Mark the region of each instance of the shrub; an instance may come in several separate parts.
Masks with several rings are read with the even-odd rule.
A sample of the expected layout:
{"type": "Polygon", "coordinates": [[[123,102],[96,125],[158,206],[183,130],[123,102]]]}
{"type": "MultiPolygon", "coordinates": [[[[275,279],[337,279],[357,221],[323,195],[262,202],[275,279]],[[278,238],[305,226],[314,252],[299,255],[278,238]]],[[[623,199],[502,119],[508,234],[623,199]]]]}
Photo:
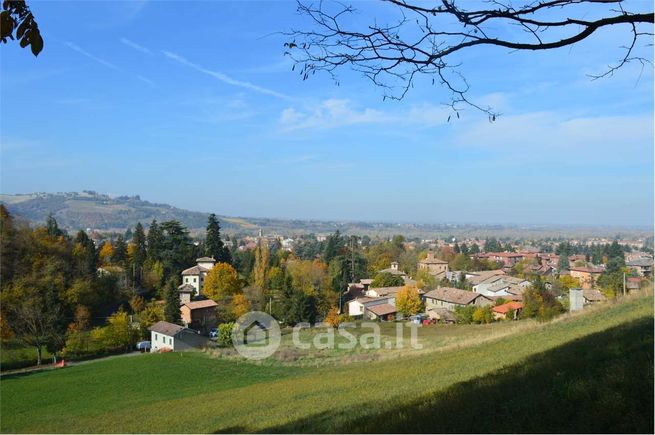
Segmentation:
{"type": "Polygon", "coordinates": [[[234,326],[234,322],[224,323],[219,325],[218,330],[218,342],[221,347],[232,347],[232,330],[234,326]]]}
{"type": "Polygon", "coordinates": [[[483,323],[492,323],[493,319],[492,311],[490,305],[485,307],[478,307],[473,311],[472,318],[473,322],[482,324],[483,323]]]}
{"type": "Polygon", "coordinates": [[[341,317],[338,313],[338,309],[336,307],[332,307],[328,312],[324,320],[324,322],[328,324],[333,327],[338,327],[341,322],[341,317]]]}
{"type": "Polygon", "coordinates": [[[459,306],[455,308],[455,312],[456,322],[460,324],[468,324],[473,323],[473,314],[476,308],[475,306],[459,306]]]}

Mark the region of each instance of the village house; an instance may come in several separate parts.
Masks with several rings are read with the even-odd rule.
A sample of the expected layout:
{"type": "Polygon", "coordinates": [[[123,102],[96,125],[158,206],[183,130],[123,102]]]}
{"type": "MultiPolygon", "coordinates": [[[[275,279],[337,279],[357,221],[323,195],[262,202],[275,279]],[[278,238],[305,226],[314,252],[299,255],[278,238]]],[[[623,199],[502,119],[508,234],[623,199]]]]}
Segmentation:
{"type": "Polygon", "coordinates": [[[522,303],[514,301],[492,307],[492,314],[495,320],[503,320],[507,319],[508,313],[513,310],[513,316],[512,320],[516,320],[518,317],[523,307],[522,303]]]}
{"type": "Polygon", "coordinates": [[[181,305],[186,303],[191,302],[192,299],[196,292],[195,287],[194,287],[190,284],[180,284],[182,285],[178,286],[178,291],[180,299],[180,303],[181,305]]]}
{"type": "Polygon", "coordinates": [[[488,297],[497,297],[521,295],[525,289],[531,285],[530,282],[524,279],[505,275],[492,275],[473,286],[473,291],[488,297]]]}
{"type": "Polygon", "coordinates": [[[602,294],[600,290],[594,289],[583,289],[582,293],[585,304],[592,304],[598,302],[604,302],[608,299],[602,294]]]}
{"type": "Polygon", "coordinates": [[[195,348],[199,348],[203,346],[207,343],[207,339],[190,329],[171,323],[163,321],[159,321],[150,327],[151,335],[151,352],[168,351],[181,351],[195,348]]]}
{"type": "Polygon", "coordinates": [[[204,284],[204,280],[208,272],[214,267],[216,260],[210,257],[203,257],[196,260],[197,265],[187,269],[182,272],[182,285],[191,285],[194,289],[195,295],[200,295],[204,284]]]}
{"type": "Polygon", "coordinates": [[[365,308],[363,317],[372,320],[380,320],[385,321],[394,319],[397,313],[395,305],[384,303],[370,306],[365,308]]]}
{"type": "Polygon", "coordinates": [[[206,333],[217,325],[217,314],[216,309],[218,305],[214,300],[200,300],[198,301],[188,302],[182,305],[180,308],[182,322],[189,328],[206,333]]]}
{"type": "Polygon", "coordinates": [[[423,298],[425,302],[426,311],[436,308],[445,308],[452,311],[458,306],[465,306],[469,305],[484,306],[492,304],[492,300],[479,293],[454,288],[442,287],[430,291],[424,294],[423,298]]]}
{"type": "Polygon", "coordinates": [[[626,262],[626,266],[631,269],[637,272],[641,276],[649,278],[653,276],[653,258],[642,257],[644,258],[639,258],[631,260],[626,262]]]}
{"type": "Polygon", "coordinates": [[[582,310],[585,305],[587,305],[606,301],[607,299],[599,290],[595,289],[571,288],[569,291],[569,307],[570,311],[577,311],[582,310]]]}
{"type": "Polygon", "coordinates": [[[627,280],[626,285],[626,289],[629,291],[636,291],[640,290],[641,286],[641,278],[639,277],[628,277],[627,280]]]}
{"type": "Polygon", "coordinates": [[[352,300],[348,302],[348,316],[356,318],[363,317],[368,309],[374,306],[379,305],[391,305],[395,306],[395,297],[361,297],[352,300]]]}
{"type": "Polygon", "coordinates": [[[511,267],[513,266],[524,258],[524,255],[520,253],[504,252],[492,252],[486,254],[487,258],[493,261],[499,262],[503,263],[505,267],[511,267]]]}
{"type": "Polygon", "coordinates": [[[399,269],[399,263],[394,261],[395,262],[391,262],[390,267],[379,271],[378,273],[388,273],[406,278],[407,277],[406,273],[399,269]]]}
{"type": "Polygon", "coordinates": [[[504,271],[500,269],[483,271],[473,272],[466,272],[466,279],[473,287],[488,279],[493,276],[506,275],[504,271]]]}
{"type": "Polygon", "coordinates": [[[445,308],[432,308],[426,311],[427,316],[431,319],[441,323],[452,324],[456,323],[456,317],[453,312],[445,308]]]}
{"type": "Polygon", "coordinates": [[[579,280],[580,284],[583,289],[590,289],[594,286],[597,281],[598,277],[603,273],[603,269],[598,268],[586,267],[570,267],[570,276],[579,280]]]}
{"type": "Polygon", "coordinates": [[[434,257],[434,251],[429,250],[425,259],[419,261],[418,266],[418,270],[427,270],[431,274],[438,278],[442,278],[445,277],[448,270],[448,262],[438,259],[434,257]]]}

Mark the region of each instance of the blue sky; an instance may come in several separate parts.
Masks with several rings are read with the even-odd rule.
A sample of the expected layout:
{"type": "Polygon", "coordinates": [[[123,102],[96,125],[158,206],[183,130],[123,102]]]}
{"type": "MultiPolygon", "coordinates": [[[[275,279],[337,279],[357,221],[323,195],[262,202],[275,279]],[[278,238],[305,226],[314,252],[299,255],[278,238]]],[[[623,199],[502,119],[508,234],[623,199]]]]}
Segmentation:
{"type": "MultiPolygon", "coordinates": [[[[446,92],[424,79],[401,101],[382,100],[382,91],[355,72],[342,69],[338,87],[326,76],[317,75],[303,82],[283,55],[286,38],[273,33],[307,26],[307,21],[296,14],[294,2],[205,2],[139,1],[89,2],[31,1],[45,41],[44,51],[36,58],[16,44],[1,46],[2,193],[94,190],[115,195],[140,194],[143,198],[194,210],[242,216],[389,221],[641,225],[653,224],[653,69],[629,64],[610,79],[590,81],[585,74],[601,72],[622,55],[619,46],[628,40],[623,28],[609,29],[574,47],[541,53],[510,53],[504,49],[476,50],[461,55],[462,70],[472,87],[470,97],[491,104],[504,115],[491,124],[483,114],[467,109],[459,120],[447,122],[446,92]]],[[[353,19],[362,23],[389,16],[388,8],[370,2],[354,4],[364,9],[353,19]]]]}

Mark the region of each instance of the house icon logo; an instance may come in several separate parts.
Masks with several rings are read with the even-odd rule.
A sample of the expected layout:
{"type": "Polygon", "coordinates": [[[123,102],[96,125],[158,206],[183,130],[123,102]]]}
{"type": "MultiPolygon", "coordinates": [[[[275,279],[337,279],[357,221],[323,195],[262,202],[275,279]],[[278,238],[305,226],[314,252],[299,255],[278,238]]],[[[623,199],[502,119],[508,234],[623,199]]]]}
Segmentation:
{"type": "Polygon", "coordinates": [[[232,331],[232,341],[235,348],[245,358],[258,360],[266,358],[270,356],[276,351],[280,344],[281,336],[279,325],[275,319],[264,312],[254,311],[245,314],[236,321],[232,331]]]}

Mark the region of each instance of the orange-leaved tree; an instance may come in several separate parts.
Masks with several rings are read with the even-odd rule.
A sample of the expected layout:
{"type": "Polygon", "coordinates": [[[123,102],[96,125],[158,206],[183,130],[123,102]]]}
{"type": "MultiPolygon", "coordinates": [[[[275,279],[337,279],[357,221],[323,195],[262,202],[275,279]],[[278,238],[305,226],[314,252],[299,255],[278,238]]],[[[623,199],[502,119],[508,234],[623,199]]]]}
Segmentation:
{"type": "Polygon", "coordinates": [[[247,313],[251,310],[251,306],[250,302],[243,292],[235,295],[232,301],[231,308],[232,314],[236,319],[247,313]]]}

